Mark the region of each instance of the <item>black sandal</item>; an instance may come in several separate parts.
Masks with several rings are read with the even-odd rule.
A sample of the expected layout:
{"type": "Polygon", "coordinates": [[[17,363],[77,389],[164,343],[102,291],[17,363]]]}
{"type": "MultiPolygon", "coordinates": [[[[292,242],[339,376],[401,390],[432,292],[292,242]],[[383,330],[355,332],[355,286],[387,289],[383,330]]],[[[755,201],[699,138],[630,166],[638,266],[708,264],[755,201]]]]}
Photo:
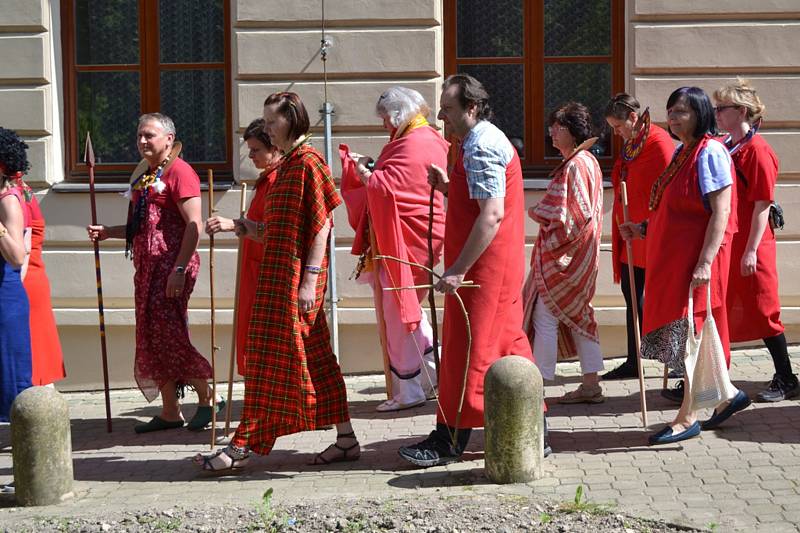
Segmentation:
{"type": "Polygon", "coordinates": [[[328,465],[333,463],[357,461],[360,457],[360,445],[357,440],[354,432],[343,434],[337,434],[336,442],[330,445],[324,450],[316,455],[310,465],[328,465]],[[341,452],[341,454],[327,460],[323,455],[332,448],[335,448],[341,452]],[[337,443],[339,439],[352,439],[356,441],[352,446],[346,447],[339,446],[337,443]],[[356,448],[356,450],[353,454],[349,453],[356,448]]]}

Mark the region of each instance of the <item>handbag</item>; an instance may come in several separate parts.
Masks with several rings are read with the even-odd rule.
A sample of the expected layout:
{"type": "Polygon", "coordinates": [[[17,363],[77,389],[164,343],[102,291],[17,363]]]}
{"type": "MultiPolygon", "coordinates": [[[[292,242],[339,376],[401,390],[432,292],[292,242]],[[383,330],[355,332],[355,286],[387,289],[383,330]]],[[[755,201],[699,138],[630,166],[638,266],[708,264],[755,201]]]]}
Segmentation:
{"type": "Polygon", "coordinates": [[[776,229],[784,230],[784,212],[780,205],[775,202],[771,202],[769,209],[769,214],[768,218],[769,224],[773,231],[776,229]]]}
{"type": "Polygon", "coordinates": [[[701,331],[696,335],[693,317],[693,292],[690,287],[688,301],[689,335],[687,335],[685,364],[690,396],[690,409],[694,411],[702,408],[715,407],[722,402],[732,399],[738,391],[730,380],[723,347],[712,312],[710,280],[707,284],[707,314],[701,331]]]}

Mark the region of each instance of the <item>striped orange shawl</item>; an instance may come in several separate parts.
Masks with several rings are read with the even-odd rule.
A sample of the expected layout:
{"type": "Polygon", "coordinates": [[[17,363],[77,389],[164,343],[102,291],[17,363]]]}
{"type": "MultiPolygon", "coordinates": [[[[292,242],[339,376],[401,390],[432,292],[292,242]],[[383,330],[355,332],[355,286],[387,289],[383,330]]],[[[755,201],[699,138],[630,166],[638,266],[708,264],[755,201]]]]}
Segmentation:
{"type": "Polygon", "coordinates": [[[539,296],[561,323],[559,349],[561,355],[575,355],[574,344],[569,334],[575,332],[598,341],[597,325],[591,303],[595,290],[598,266],[602,219],[602,174],[597,161],[589,152],[583,151],[570,160],[552,180],[542,200],[531,210],[531,216],[539,225],[539,232],[532,258],[531,271],[524,290],[525,302],[525,326],[531,340],[533,336],[532,309],[539,296]]]}

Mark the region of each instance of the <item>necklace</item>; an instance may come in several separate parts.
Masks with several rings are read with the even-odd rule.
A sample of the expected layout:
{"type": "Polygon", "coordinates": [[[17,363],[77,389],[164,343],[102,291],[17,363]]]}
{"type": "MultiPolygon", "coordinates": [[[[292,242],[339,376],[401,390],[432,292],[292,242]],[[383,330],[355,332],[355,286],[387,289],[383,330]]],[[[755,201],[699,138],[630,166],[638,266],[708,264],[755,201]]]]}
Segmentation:
{"type": "Polygon", "coordinates": [[[760,117],[751,127],[745,136],[735,143],[732,143],[732,136],[730,135],[726,138],[724,143],[729,152],[730,155],[733,155],[744,147],[754,136],[758,131],[762,122],[760,117]]]}
{"type": "Polygon", "coordinates": [[[160,179],[163,173],[163,170],[170,160],[168,155],[153,171],[145,173],[135,181],[132,187],[133,190],[146,190],[149,186],[155,189],[157,193],[162,192],[166,186],[160,179]]]}
{"type": "Polygon", "coordinates": [[[649,134],[651,121],[650,118],[649,108],[644,111],[634,128],[635,130],[638,129],[638,134],[634,137],[625,141],[622,151],[622,157],[624,161],[629,162],[636,158],[642,151],[649,134]],[[639,128],[635,128],[638,124],[639,128]]]}
{"type": "Polygon", "coordinates": [[[660,202],[666,188],[694,151],[700,140],[696,138],[689,146],[683,146],[680,150],[673,158],[669,165],[665,170],[658,178],[653,185],[651,192],[649,203],[649,209],[652,211],[656,210],[660,202]]]}

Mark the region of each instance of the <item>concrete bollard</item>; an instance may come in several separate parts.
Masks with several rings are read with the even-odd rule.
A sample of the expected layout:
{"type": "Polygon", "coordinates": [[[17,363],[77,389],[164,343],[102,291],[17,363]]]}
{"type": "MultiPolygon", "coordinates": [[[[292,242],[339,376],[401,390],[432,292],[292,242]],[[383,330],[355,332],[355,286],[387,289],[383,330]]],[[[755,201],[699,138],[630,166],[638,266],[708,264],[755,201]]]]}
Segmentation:
{"type": "Polygon", "coordinates": [[[71,440],[70,421],[67,403],[64,399],[54,388],[35,386],[25,390],[17,396],[12,405],[10,414],[13,469],[17,504],[24,506],[35,506],[56,504],[73,496],[73,466],[71,454],[71,440]]]}
{"type": "Polygon", "coordinates": [[[494,362],[485,376],[484,385],[485,453],[485,469],[487,477],[496,484],[523,483],[540,478],[542,474],[544,428],[543,421],[543,381],[536,365],[528,359],[518,356],[505,356],[494,362]]]}

